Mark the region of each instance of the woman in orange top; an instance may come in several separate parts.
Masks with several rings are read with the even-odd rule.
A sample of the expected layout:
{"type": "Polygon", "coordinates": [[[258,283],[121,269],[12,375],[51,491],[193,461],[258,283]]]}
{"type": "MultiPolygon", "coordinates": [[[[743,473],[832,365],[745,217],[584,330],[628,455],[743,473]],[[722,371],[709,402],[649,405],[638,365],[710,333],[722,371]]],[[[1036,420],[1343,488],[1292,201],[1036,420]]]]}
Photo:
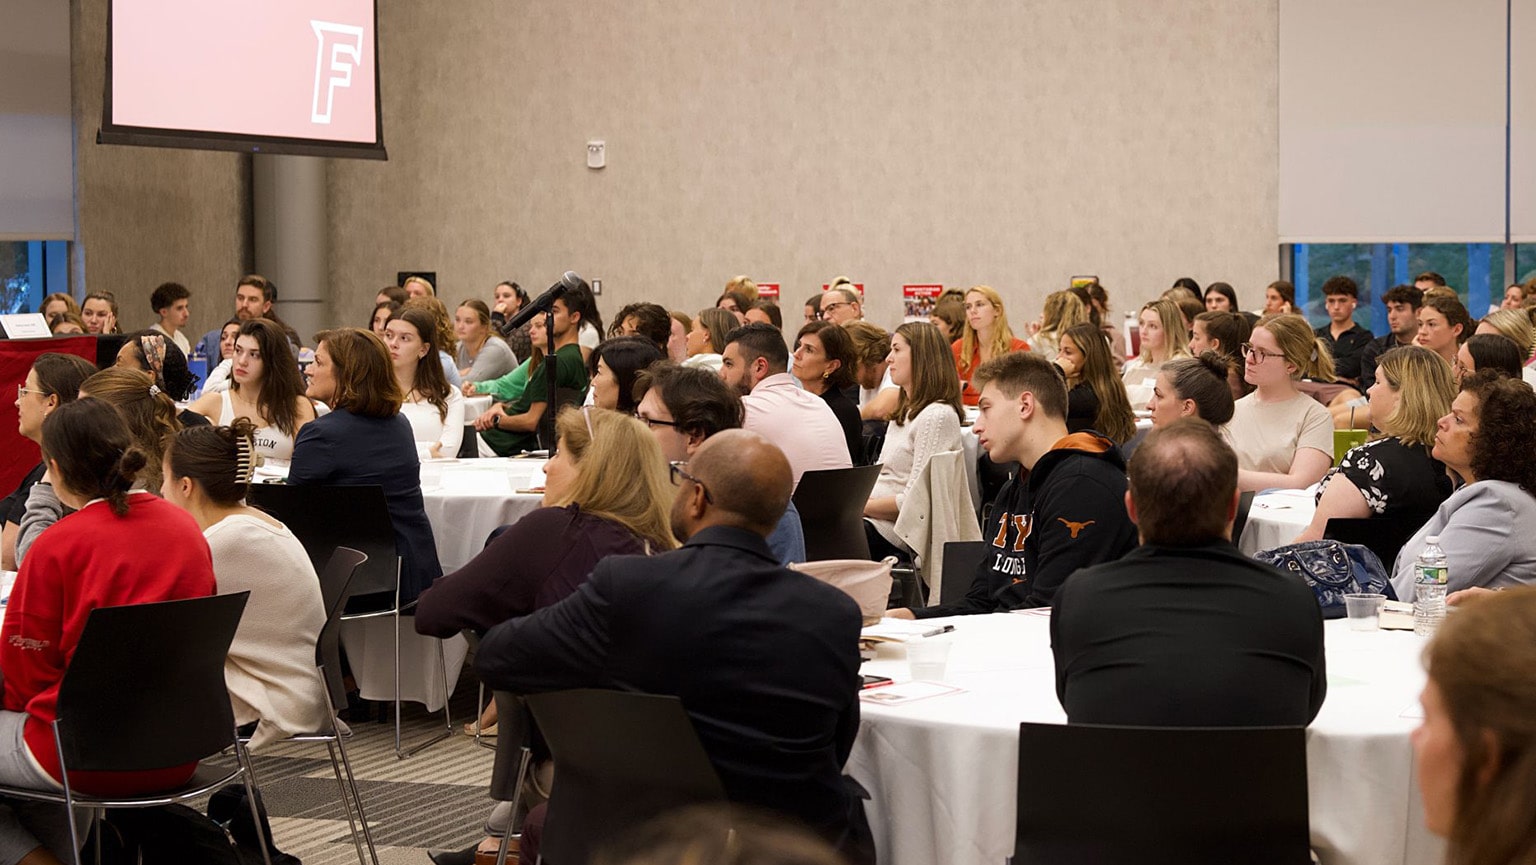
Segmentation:
{"type": "Polygon", "coordinates": [[[1008,323],[1002,299],[998,292],[989,286],[979,285],[968,290],[964,296],[965,320],[962,336],[952,343],[952,351],[963,387],[962,398],[965,405],[975,406],[979,399],[979,392],[972,387],[971,380],[975,370],[984,362],[1011,352],[1030,349],[1027,342],[1015,337],[1008,323]]]}

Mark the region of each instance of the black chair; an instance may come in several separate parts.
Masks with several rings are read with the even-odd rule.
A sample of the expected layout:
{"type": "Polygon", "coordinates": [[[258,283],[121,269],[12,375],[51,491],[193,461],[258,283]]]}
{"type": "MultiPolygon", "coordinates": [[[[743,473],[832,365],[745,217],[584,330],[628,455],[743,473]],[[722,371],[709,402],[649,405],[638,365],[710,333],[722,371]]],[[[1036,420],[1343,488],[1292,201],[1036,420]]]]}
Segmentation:
{"type": "MultiPolygon", "coordinates": [[[[238,737],[224,673],[225,661],[249,592],[201,598],[95,609],[91,613],[58,690],[57,715],[52,727],[60,764],[66,769],[62,793],[0,786],[0,796],[65,805],[76,864],[80,863],[83,834],[77,824],[75,808],[90,808],[93,830],[106,809],[152,807],[196,799],[238,780],[243,781],[257,835],[262,835],[250,757],[238,737]],[[232,747],[237,761],[233,768],[200,764],[188,782],[173,790],[140,795],[91,796],[72,789],[68,772],[133,772],[174,767],[214,756],[232,747]]],[[[264,861],[269,865],[268,839],[258,837],[264,861]]]]}
{"type": "Polygon", "coordinates": [[[448,699],[449,678],[440,640],[436,646],[443,671],[443,712],[446,730],[406,750],[401,743],[400,654],[401,617],[409,612],[415,603],[401,604],[399,586],[401,565],[385,497],[381,486],[251,484],[248,502],[277,518],[297,537],[309,555],[317,573],[322,572],[336,549],[343,546],[362,552],[367,558],[352,577],[351,600],[341,617],[344,622],[392,616],[394,629],[393,664],[394,677],[395,751],[401,759],[454,735],[448,699]]]}
{"type": "Polygon", "coordinates": [[[943,567],[944,579],[940,586],[939,603],[945,604],[960,600],[964,597],[972,584],[978,567],[985,558],[990,545],[987,540],[980,541],[963,541],[946,543],[943,551],[943,567]]]}
{"type": "Polygon", "coordinates": [[[844,469],[816,470],[804,472],[792,498],[801,520],[808,562],[835,559],[869,559],[870,553],[863,522],[863,513],[881,468],[878,464],[844,469]]]}
{"type": "Polygon", "coordinates": [[[1198,862],[1256,865],[1305,865],[1310,862],[1305,728],[1154,728],[1022,723],[1020,734],[1015,862],[1033,865],[1183,865],[1198,862]]]}
{"type": "Polygon", "coordinates": [[[1239,545],[1240,539],[1247,522],[1255,495],[1255,491],[1248,491],[1240,493],[1237,511],[1232,526],[1231,541],[1234,546],[1239,545]]]}
{"type": "Polygon", "coordinates": [[[525,699],[554,757],[555,776],[544,829],[541,861],[555,865],[586,863],[597,849],[641,821],[684,805],[725,802],[724,790],[678,697],[586,689],[529,696],[525,699]]]}
{"type": "Polygon", "coordinates": [[[1432,516],[1433,512],[1394,518],[1332,518],[1327,521],[1323,537],[1345,543],[1363,545],[1375,553],[1389,576],[1393,573],[1395,562],[1403,547],[1432,516]]]}
{"type": "Polygon", "coordinates": [[[324,682],[330,730],[294,735],[284,740],[294,742],[325,742],[341,796],[360,863],[378,865],[378,858],[355,779],[345,748],[343,735],[336,717],[336,706],[346,704],[346,689],[341,671],[339,634],[343,611],[352,594],[351,585],[357,571],[367,560],[366,555],[354,549],[337,547],[319,578],[327,619],[316,644],[316,663],[324,682]],[[364,857],[364,842],[368,858],[364,857]]]}

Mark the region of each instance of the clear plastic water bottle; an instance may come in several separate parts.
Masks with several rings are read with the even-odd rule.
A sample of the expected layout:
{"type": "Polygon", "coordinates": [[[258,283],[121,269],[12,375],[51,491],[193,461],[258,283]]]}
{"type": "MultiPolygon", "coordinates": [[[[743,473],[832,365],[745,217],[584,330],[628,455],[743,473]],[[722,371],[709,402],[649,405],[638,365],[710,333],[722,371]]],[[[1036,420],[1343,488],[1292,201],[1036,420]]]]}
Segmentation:
{"type": "Polygon", "coordinates": [[[1425,547],[1415,561],[1414,632],[1422,636],[1432,636],[1445,617],[1445,599],[1447,591],[1448,569],[1445,553],[1438,543],[1438,536],[1429,536],[1425,547]]]}

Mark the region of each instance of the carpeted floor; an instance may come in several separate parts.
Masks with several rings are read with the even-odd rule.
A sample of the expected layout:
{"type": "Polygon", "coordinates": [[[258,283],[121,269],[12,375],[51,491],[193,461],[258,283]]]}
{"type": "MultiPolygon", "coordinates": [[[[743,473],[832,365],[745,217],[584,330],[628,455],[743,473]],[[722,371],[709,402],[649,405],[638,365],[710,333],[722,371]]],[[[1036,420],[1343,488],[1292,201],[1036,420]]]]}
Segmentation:
{"type": "MultiPolygon", "coordinates": [[[[495,753],[461,732],[402,760],[394,755],[392,711],[390,724],[367,721],[351,724],[354,734],[347,742],[347,751],[369,821],[381,865],[428,865],[427,848],[462,849],[479,840],[492,802],[486,794],[495,753]]],[[[253,755],[258,780],[279,848],[300,858],[305,865],[344,865],[358,860],[324,743],[277,743],[253,755]]],[[[421,705],[406,703],[404,713],[404,744],[408,747],[443,729],[442,714],[429,715],[421,705]]],[[[477,687],[467,671],[451,702],[456,730],[473,718],[477,687]]]]}

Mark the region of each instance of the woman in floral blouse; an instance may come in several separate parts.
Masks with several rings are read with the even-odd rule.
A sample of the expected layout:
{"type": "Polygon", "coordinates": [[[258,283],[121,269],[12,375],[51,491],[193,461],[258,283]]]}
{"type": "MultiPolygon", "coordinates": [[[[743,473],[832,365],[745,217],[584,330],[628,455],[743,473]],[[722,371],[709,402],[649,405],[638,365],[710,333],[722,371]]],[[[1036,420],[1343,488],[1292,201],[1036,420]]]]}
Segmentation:
{"type": "Polygon", "coordinates": [[[1443,464],[1431,456],[1438,419],[1446,414],[1457,391],[1451,366],[1431,350],[1416,346],[1394,348],[1381,356],[1375,384],[1367,391],[1373,420],[1380,436],[1349,451],[1320,483],[1316,512],[1310,525],[1294,540],[1302,541],[1322,539],[1329,518],[1385,517],[1422,524],[1451,493],[1452,483],[1443,464]]]}

